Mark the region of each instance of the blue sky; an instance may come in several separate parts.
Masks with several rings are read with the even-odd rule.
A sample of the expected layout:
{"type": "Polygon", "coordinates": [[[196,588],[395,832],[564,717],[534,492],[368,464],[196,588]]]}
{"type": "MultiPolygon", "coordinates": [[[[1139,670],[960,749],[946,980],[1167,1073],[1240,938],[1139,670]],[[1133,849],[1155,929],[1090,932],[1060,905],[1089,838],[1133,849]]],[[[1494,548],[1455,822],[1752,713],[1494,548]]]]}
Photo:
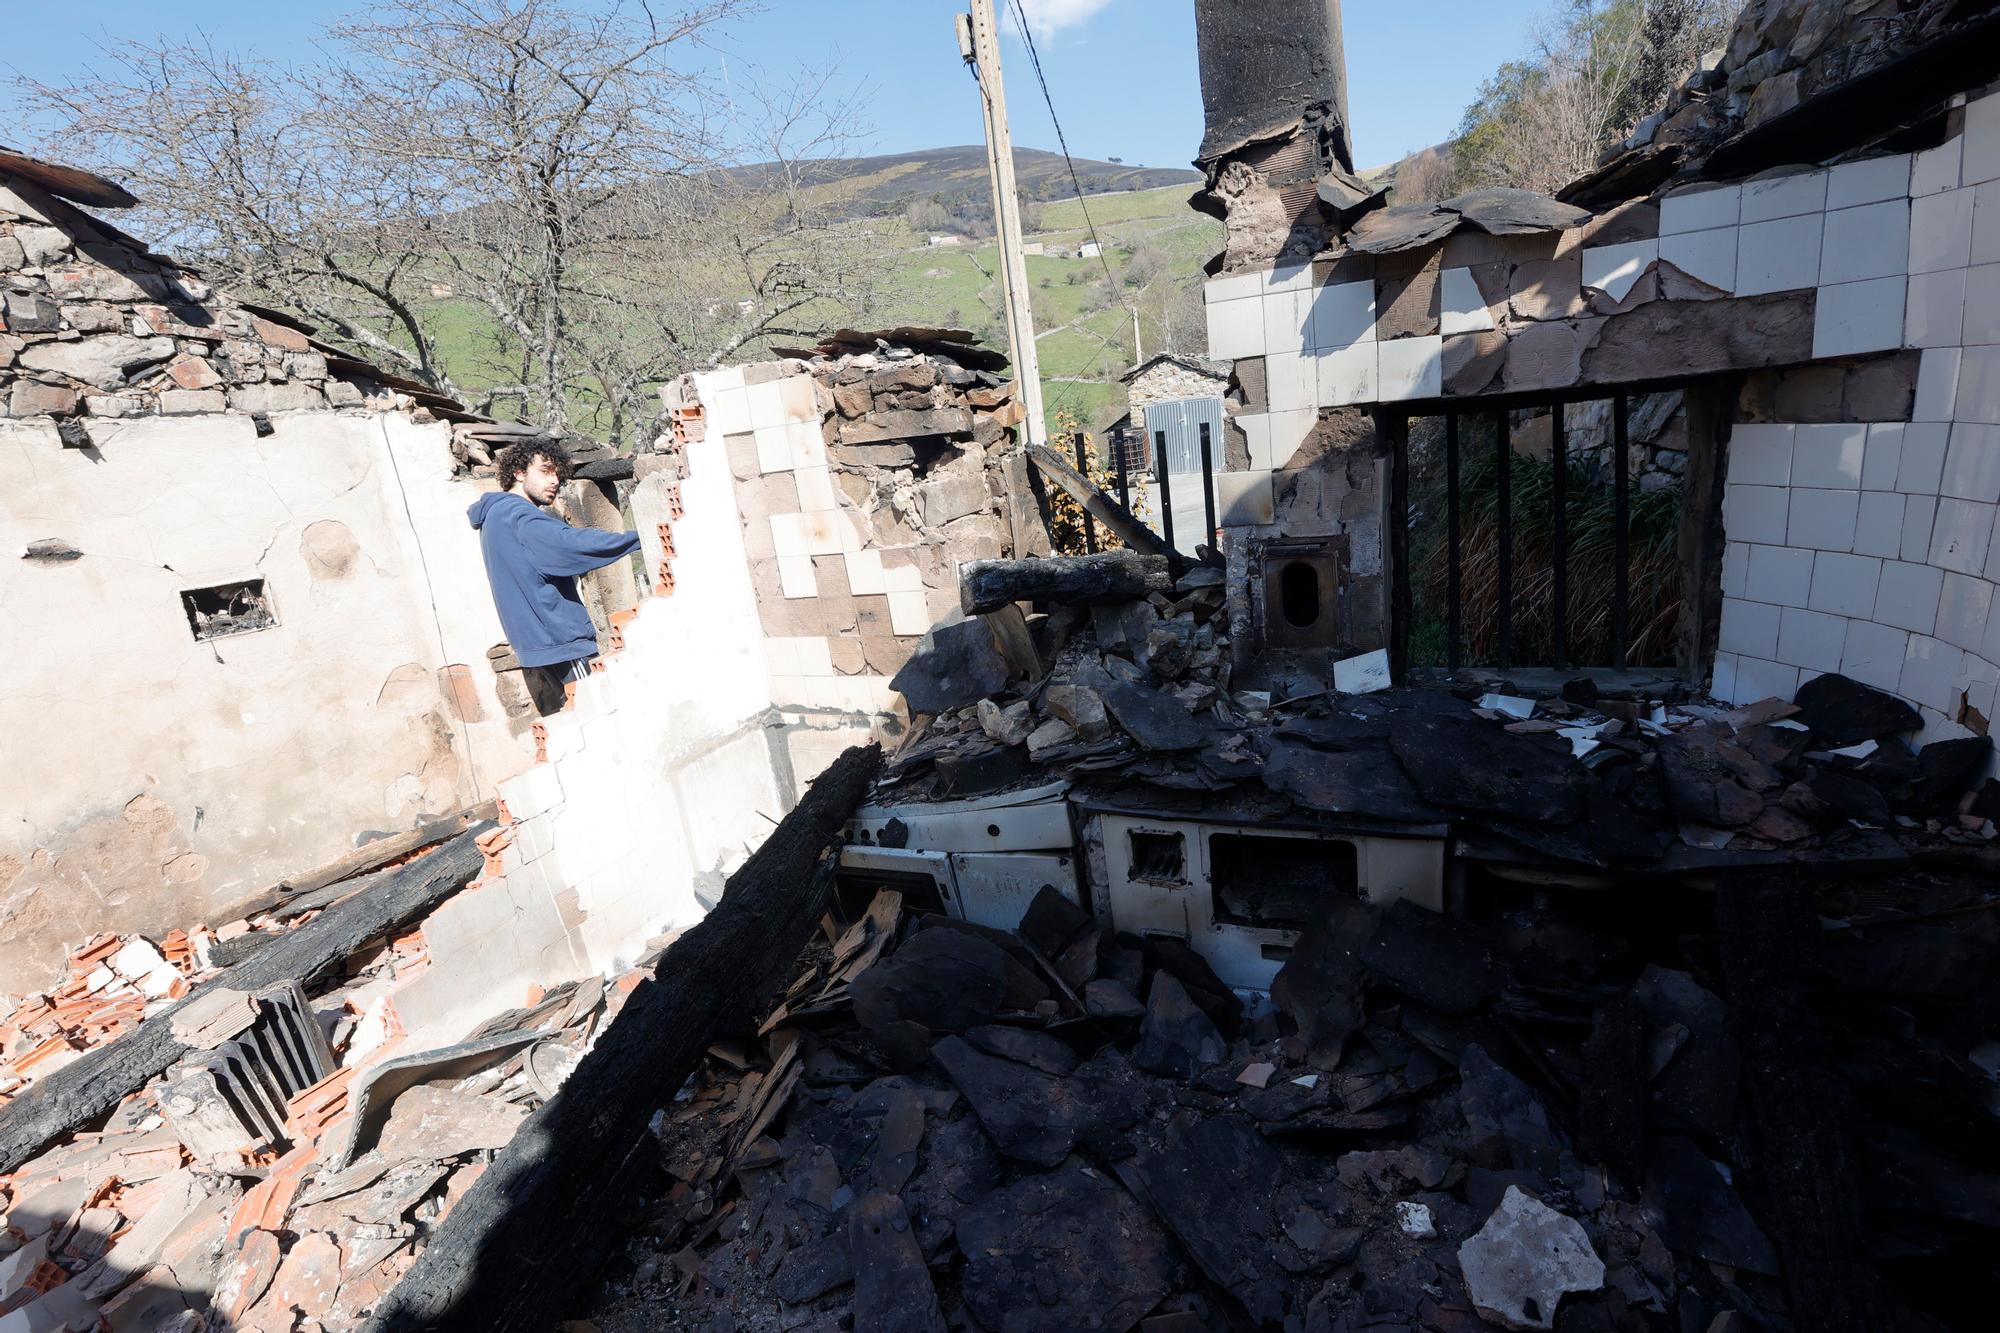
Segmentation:
{"type": "MultiPolygon", "coordinates": [[[[765,0],[762,12],[736,21],[716,35],[712,56],[734,75],[754,66],[770,73],[834,62],[846,84],[866,87],[872,130],[863,151],[896,152],[979,141],[977,100],[957,56],[952,17],[963,0],[765,0]]],[[[1201,112],[1191,0],[1026,0],[1053,98],[1073,153],[1094,158],[1121,157],[1130,165],[1185,166],[1201,138],[1201,112]]],[[[1552,0],[1348,0],[1344,7],[1351,110],[1358,165],[1376,166],[1448,136],[1477,86],[1502,61],[1521,54],[1552,0]]],[[[106,38],[161,34],[183,39],[203,33],[217,46],[283,62],[310,62],[314,37],[329,20],[368,6],[367,0],[206,0],[200,5],[165,5],[156,0],[68,0],[21,6],[7,19],[10,40],[0,58],[0,75],[28,72],[50,82],[83,77],[106,38]]],[[[1010,36],[1002,53],[1015,140],[1021,146],[1055,149],[1055,137],[1021,43],[1010,36]]],[[[0,124],[12,119],[13,92],[0,87],[0,124]]]]}

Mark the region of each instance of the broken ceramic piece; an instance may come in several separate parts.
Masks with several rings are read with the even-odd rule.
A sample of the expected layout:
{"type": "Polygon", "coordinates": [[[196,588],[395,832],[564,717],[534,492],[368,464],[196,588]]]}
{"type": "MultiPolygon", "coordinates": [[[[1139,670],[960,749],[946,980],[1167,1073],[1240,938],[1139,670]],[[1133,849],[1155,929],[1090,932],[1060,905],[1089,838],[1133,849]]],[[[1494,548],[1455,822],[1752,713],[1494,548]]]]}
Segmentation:
{"type": "Polygon", "coordinates": [[[1479,1232],[1459,1246],[1458,1256],[1466,1287],[1478,1314],[1515,1330],[1553,1330],[1559,1304],[1566,1293],[1596,1291],[1604,1286],[1605,1267],[1580,1223],[1542,1204],[1510,1184],[1501,1202],[1479,1232]]]}

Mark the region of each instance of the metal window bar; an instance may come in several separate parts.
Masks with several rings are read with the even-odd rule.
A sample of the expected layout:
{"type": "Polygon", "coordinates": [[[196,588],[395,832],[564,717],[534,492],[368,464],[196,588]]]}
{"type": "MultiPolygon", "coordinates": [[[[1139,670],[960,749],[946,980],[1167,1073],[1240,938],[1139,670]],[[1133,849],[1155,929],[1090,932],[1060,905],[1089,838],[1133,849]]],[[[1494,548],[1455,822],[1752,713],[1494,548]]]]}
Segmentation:
{"type": "Polygon", "coordinates": [[[1559,401],[1553,405],[1551,418],[1552,592],[1551,600],[1553,665],[1560,669],[1569,666],[1567,598],[1568,543],[1567,538],[1567,459],[1564,404],[1559,401]]]}
{"type": "Polygon", "coordinates": [[[1459,417],[1456,412],[1446,415],[1447,592],[1447,659],[1449,668],[1455,672],[1462,663],[1462,614],[1459,443],[1459,417]]]}
{"type": "Polygon", "coordinates": [[[1116,481],[1120,505],[1130,514],[1131,510],[1128,457],[1126,441],[1122,431],[1117,435],[1115,452],[1116,466],[1116,481]]]}
{"type": "Polygon", "coordinates": [[[1377,416],[1377,432],[1389,445],[1391,461],[1391,512],[1394,517],[1388,537],[1390,546],[1388,556],[1393,568],[1390,646],[1393,678],[1402,679],[1408,668],[1410,653],[1411,589],[1409,545],[1409,481],[1408,416],[1377,416]]]}
{"type": "Polygon", "coordinates": [[[1160,492],[1162,535],[1169,552],[1175,551],[1170,483],[1170,471],[1168,467],[1168,452],[1167,431],[1160,430],[1155,432],[1155,442],[1157,462],[1157,476],[1160,492]]]}
{"type": "Polygon", "coordinates": [[[1628,434],[1628,397],[1621,391],[1613,399],[1614,561],[1614,590],[1612,610],[1612,625],[1614,666],[1622,671],[1628,666],[1629,526],[1628,434]]]}
{"type": "Polygon", "coordinates": [[[1497,665],[1504,670],[1512,666],[1513,601],[1512,593],[1511,424],[1508,410],[1502,409],[1495,414],[1496,461],[1497,549],[1496,553],[1497,579],[1496,609],[1498,646],[1497,665]]]}
{"type": "Polygon", "coordinates": [[[1204,500],[1205,536],[1208,543],[1212,544],[1216,541],[1217,519],[1210,426],[1209,422],[1203,421],[1198,424],[1199,440],[1199,453],[1202,476],[1204,500]]]}
{"type": "MultiPolygon", "coordinates": [[[[1090,461],[1086,435],[1080,431],[1074,434],[1073,443],[1077,471],[1087,480],[1091,479],[1090,461]]],[[[1095,533],[1095,524],[1087,510],[1081,511],[1085,549],[1087,554],[1095,554],[1098,548],[1095,533]]]]}
{"type": "MultiPolygon", "coordinates": [[[[1442,410],[1442,542],[1433,546],[1443,557],[1443,659],[1452,671],[1470,664],[1475,640],[1491,645],[1490,665],[1503,669],[1542,665],[1574,670],[1580,632],[1587,634],[1597,612],[1572,607],[1572,574],[1577,558],[1571,520],[1570,398],[1552,398],[1500,408],[1442,410]],[[1523,631],[1540,643],[1541,607],[1531,608],[1528,632],[1520,621],[1515,573],[1519,527],[1514,509],[1512,411],[1547,411],[1550,421],[1548,544],[1548,642],[1535,662],[1516,662],[1523,631]],[[1472,443],[1465,422],[1490,417],[1494,434],[1492,605],[1483,625],[1468,624],[1468,604],[1483,589],[1466,584],[1465,448],[1472,443]]],[[[1631,663],[1632,509],[1629,393],[1616,391],[1593,399],[1610,407],[1608,439],[1589,448],[1609,446],[1608,480],[1612,495],[1612,576],[1609,581],[1605,642],[1586,650],[1587,657],[1609,650],[1606,659],[1580,663],[1626,670],[1631,663]]],[[[1390,595],[1391,647],[1408,654],[1416,620],[1412,589],[1417,573],[1409,564],[1414,500],[1409,418],[1378,411],[1377,434],[1390,453],[1389,525],[1384,534],[1385,555],[1395,565],[1390,595]]],[[[1608,592],[1593,574],[1578,595],[1590,605],[1608,592]]],[[[1540,588],[1539,569],[1528,586],[1540,588]]]]}

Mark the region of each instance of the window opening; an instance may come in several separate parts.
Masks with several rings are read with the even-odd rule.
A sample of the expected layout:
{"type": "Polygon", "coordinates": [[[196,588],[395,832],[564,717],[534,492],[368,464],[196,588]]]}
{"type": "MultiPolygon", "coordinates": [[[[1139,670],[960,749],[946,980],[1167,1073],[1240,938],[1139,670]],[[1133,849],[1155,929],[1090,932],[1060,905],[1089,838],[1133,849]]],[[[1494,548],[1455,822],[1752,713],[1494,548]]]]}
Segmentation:
{"type": "Polygon", "coordinates": [[[1301,629],[1309,628],[1318,620],[1320,611],[1320,586],[1318,573],[1311,565],[1303,561],[1293,560],[1284,567],[1280,576],[1280,594],[1281,612],[1288,624],[1301,629]]]}
{"type": "Polygon", "coordinates": [[[182,591],[181,595],[184,611],[194,638],[202,641],[274,627],[277,622],[262,578],[182,591]]]}
{"type": "Polygon", "coordinates": [[[1136,879],[1160,883],[1187,883],[1185,840],[1181,833],[1145,832],[1135,830],[1130,833],[1130,852],[1131,876],[1136,879]]]}
{"type": "Polygon", "coordinates": [[[1326,915],[1331,897],[1359,897],[1357,850],[1353,842],[1250,834],[1213,834],[1209,840],[1213,920],[1223,923],[1271,929],[1301,930],[1313,919],[1326,915]]]}

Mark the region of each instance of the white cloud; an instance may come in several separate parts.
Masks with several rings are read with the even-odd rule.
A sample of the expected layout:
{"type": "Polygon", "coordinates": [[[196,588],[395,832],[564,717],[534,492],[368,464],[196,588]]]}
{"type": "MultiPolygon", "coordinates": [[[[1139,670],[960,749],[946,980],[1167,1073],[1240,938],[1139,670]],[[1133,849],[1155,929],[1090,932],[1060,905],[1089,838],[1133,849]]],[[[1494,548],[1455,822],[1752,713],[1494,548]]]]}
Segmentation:
{"type": "MultiPolygon", "coordinates": [[[[1019,0],[1035,37],[1040,40],[1085,23],[1106,7],[1111,0],[1019,0]]],[[[1011,0],[998,0],[999,5],[1007,10],[1007,25],[1014,27],[1011,0]]]]}

